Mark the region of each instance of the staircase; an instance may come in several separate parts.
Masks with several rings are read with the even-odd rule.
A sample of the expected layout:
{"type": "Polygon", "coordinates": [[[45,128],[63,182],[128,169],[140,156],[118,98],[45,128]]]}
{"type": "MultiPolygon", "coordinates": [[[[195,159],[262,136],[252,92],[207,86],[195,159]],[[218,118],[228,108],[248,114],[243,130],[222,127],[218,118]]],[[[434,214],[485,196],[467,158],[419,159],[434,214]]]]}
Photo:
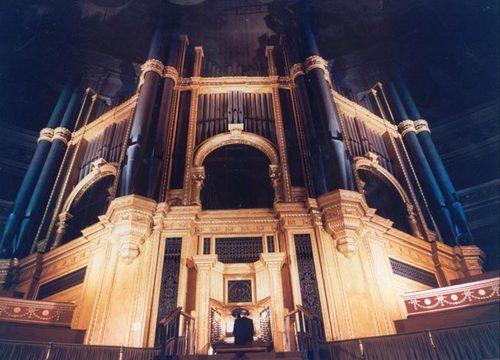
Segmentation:
{"type": "Polygon", "coordinates": [[[298,360],[303,360],[302,354],[299,352],[248,352],[240,356],[235,353],[226,353],[214,355],[185,355],[179,356],[178,360],[271,360],[275,359],[298,360]]]}

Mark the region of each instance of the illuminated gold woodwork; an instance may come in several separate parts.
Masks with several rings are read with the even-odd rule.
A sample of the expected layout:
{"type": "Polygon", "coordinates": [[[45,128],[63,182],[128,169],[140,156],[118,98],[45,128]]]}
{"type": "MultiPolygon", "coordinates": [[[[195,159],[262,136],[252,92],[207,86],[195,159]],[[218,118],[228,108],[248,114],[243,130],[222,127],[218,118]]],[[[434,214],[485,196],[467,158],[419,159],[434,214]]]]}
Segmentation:
{"type": "MultiPolygon", "coordinates": [[[[354,155],[346,125],[347,116],[358,119],[383,141],[397,170],[397,176],[384,168],[378,155],[372,152],[352,157],[358,191],[336,190],[315,198],[309,197],[307,186],[311,186],[310,159],[300,101],[294,81],[299,76],[320,68],[330,82],[326,60],[317,56],[309,57],[304,64],[295,64],[289,69],[290,76],[276,76],[272,47],[266,48],[270,77],[201,77],[202,47],[195,47],[194,77],[181,77],[178,70],[155,60],[148,60],[141,69],[140,85],[149,71],[175,81],[172,110],[166,117],[168,132],[160,195],[157,201],[134,195],[116,197],[121,164],[98,159],[91,164],[91,171],[79,181],[76,176],[87,145],[111,124],[121,124],[132,119],[140,93],[71,134],[60,129],[42,129],[39,140],[61,139],[68,142],[68,154],[61,167],[48,238],[39,240],[38,248],[42,250],[16,262],[0,262],[0,282],[15,274],[16,282],[12,290],[24,293],[27,299],[37,299],[41,286],[81,268],[86,268],[85,281],[41,300],[53,302],[73,302],[75,306],[71,328],[86,330],[85,343],[144,347],[154,345],[157,326],[166,244],[171,238],[182,238],[176,305],[196,318],[196,340],[198,353],[210,352],[210,314],[212,307],[218,311],[229,335],[232,326],[231,310],[237,305],[249,308],[253,321],[258,322],[260,312],[269,309],[274,348],[278,351],[285,350],[285,315],[304,303],[295,239],[297,235],[309,235],[322,319],[327,341],[395,333],[394,321],[407,317],[403,293],[431,289],[430,284],[396,274],[392,264],[396,261],[435,277],[438,286],[449,285],[451,280],[480,273],[484,254],[475,246],[451,247],[436,240],[436,234],[425,221],[422,205],[418,203],[418,182],[401,139],[409,131],[430,131],[423,120],[402,122],[399,128],[350,100],[331,90],[332,99],[337,107],[348,151],[354,155]],[[233,144],[247,145],[259,150],[269,159],[268,176],[274,192],[273,208],[266,209],[203,210],[200,194],[207,177],[203,161],[215,150],[233,144]],[[244,128],[244,124],[229,124],[228,128],[196,145],[199,94],[225,93],[235,91],[272,94],[276,136],[275,143],[244,128]],[[64,244],[61,240],[72,218],[71,208],[93,185],[106,176],[115,177],[108,209],[95,224],[84,229],[80,237],[64,244]],[[384,179],[401,196],[412,234],[394,228],[392,221],[377,215],[377,210],[369,207],[363,194],[365,185],[357,175],[357,170],[366,170],[384,179]],[[306,187],[292,185],[283,117],[279,96],[279,89],[290,90],[295,124],[306,187]],[[176,132],[178,128],[181,91],[191,91],[187,131],[183,185],[180,189],[169,189],[176,132]],[[255,262],[230,264],[221,262],[216,251],[217,238],[251,237],[262,239],[262,252],[255,262]],[[253,290],[252,301],[242,305],[229,303],[227,297],[228,280],[251,280],[253,290]]],[[[120,151],[120,163],[126,156],[126,145],[120,151]]],[[[130,122],[122,142],[127,145],[130,122]]]]}

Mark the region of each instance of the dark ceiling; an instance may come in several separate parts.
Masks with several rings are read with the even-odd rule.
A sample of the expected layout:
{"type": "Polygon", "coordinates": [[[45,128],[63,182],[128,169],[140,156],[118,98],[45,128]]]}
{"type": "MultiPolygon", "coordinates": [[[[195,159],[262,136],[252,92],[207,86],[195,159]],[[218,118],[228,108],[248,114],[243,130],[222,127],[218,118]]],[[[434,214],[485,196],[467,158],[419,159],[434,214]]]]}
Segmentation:
{"type": "MultiPolygon", "coordinates": [[[[362,75],[364,66],[370,66],[370,61],[376,59],[391,71],[397,67],[404,72],[424,113],[430,117],[440,118],[498,97],[498,6],[498,1],[492,0],[469,1],[409,0],[320,0],[309,2],[320,49],[324,58],[335,59],[334,66],[339,83],[348,87],[365,86],[345,81],[347,71],[355,67],[362,75]]],[[[83,51],[99,52],[127,62],[142,63],[145,59],[160,6],[160,0],[4,0],[0,6],[0,121],[38,130],[46,120],[62,83],[78,62],[83,51]]],[[[176,7],[175,18],[178,31],[188,34],[191,45],[204,45],[207,58],[221,59],[230,55],[233,60],[241,63],[251,60],[264,42],[276,41],[276,35],[292,24],[291,10],[297,7],[297,1],[247,0],[206,0],[197,5],[176,7]]],[[[186,0],[171,0],[175,3],[191,3],[200,1],[186,0]]]]}

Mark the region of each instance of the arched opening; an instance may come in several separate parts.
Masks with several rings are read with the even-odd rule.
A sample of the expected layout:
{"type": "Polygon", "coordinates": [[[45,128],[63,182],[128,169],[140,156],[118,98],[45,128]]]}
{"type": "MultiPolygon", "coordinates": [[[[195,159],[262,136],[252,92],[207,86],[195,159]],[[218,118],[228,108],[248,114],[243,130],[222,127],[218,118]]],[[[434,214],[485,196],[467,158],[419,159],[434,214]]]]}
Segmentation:
{"type": "Polygon", "coordinates": [[[97,222],[98,222],[98,216],[104,214],[110,201],[109,195],[110,195],[109,191],[113,184],[114,179],[114,175],[108,175],[100,179],[91,186],[79,199],[74,201],[68,211],[71,216],[71,220],[67,224],[67,229],[64,235],[62,243],[65,243],[81,236],[81,230],[97,222]]]}
{"type": "Polygon", "coordinates": [[[274,193],[269,174],[269,159],[264,153],[250,146],[236,144],[225,146],[215,150],[206,157],[203,163],[206,176],[201,194],[202,208],[207,210],[220,209],[265,208],[273,207],[274,193]]]}
{"type": "Polygon", "coordinates": [[[406,205],[397,191],[393,186],[382,178],[365,169],[358,169],[359,179],[365,183],[364,188],[365,196],[368,206],[375,208],[377,214],[392,221],[394,227],[407,233],[412,233],[410,225],[408,221],[408,213],[406,205]]]}

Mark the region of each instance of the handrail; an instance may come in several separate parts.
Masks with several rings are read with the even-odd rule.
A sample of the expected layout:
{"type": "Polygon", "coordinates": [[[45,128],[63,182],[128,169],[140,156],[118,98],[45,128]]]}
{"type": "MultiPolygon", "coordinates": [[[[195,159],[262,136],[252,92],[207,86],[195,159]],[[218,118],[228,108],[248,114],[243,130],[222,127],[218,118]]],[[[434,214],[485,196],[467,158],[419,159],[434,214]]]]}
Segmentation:
{"type": "Polygon", "coordinates": [[[168,315],[158,322],[158,337],[160,344],[160,360],[167,356],[190,355],[195,353],[195,318],[182,310],[182,307],[178,307],[168,315]]]}
{"type": "Polygon", "coordinates": [[[285,323],[286,351],[294,351],[298,350],[302,352],[311,359],[315,360],[319,360],[319,342],[322,337],[322,325],[321,318],[313,313],[307,310],[301,305],[296,305],[296,308],[292,311],[285,315],[284,319],[285,323]]]}

